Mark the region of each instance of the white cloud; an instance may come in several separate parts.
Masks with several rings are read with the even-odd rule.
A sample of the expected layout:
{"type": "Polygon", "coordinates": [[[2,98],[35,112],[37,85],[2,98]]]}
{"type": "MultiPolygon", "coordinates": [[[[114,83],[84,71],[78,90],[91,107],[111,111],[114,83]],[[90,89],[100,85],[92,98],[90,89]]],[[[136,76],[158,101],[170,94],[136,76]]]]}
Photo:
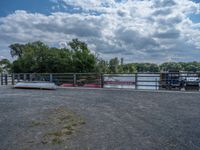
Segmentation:
{"type": "MultiPolygon", "coordinates": [[[[69,11],[63,12],[55,12],[48,16],[43,14],[35,13],[29,13],[20,9],[14,13],[0,19],[0,43],[7,46],[12,43],[17,42],[21,42],[23,43],[32,41],[41,40],[51,45],[62,45],[73,38],[78,38],[88,43],[91,48],[105,58],[110,58],[115,56],[124,57],[126,62],[137,61],[143,61],[160,62],[172,60],[181,61],[186,61],[199,60],[200,56],[200,27],[199,23],[193,23],[187,16],[199,12],[199,4],[193,2],[188,0],[145,0],[141,1],[137,0],[123,0],[119,2],[112,0],[104,0],[100,1],[96,0],[51,0],[55,5],[54,10],[62,7],[68,9],[67,6],[70,5],[71,9],[78,9],[77,13],[70,13],[69,11]]],[[[9,48],[3,47],[4,51],[9,48]]]]}
{"type": "Polygon", "coordinates": [[[5,57],[4,56],[0,56],[0,60],[5,59],[5,57]]]}

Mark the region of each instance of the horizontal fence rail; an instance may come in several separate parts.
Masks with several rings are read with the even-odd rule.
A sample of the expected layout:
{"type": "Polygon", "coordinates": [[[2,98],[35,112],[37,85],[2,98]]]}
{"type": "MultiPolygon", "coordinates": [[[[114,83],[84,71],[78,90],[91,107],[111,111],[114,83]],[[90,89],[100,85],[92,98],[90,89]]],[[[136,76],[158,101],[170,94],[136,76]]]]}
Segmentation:
{"type": "MultiPolygon", "coordinates": [[[[67,73],[59,74],[61,73],[55,74],[57,73],[52,74],[42,73],[33,73],[31,74],[27,73],[23,74],[19,73],[21,74],[12,74],[13,78],[13,80],[12,84],[16,84],[18,82],[30,82],[34,81],[47,82],[53,82],[57,85],[63,87],[68,87],[72,86],[76,87],[80,86],[85,87],[92,87],[101,88],[102,84],[102,81],[101,74],[89,74],[83,73],[85,74],[75,73],[67,73]]],[[[6,75],[1,75],[4,76],[6,75]]]]}
{"type": "Polygon", "coordinates": [[[163,72],[159,73],[149,73],[115,74],[110,74],[88,73],[24,73],[4,74],[0,74],[0,85],[13,85],[19,82],[31,82],[35,81],[46,82],[53,82],[57,85],[63,87],[81,87],[104,88],[121,88],[140,89],[163,90],[199,90],[200,77],[200,73],[182,72],[163,72]]]}

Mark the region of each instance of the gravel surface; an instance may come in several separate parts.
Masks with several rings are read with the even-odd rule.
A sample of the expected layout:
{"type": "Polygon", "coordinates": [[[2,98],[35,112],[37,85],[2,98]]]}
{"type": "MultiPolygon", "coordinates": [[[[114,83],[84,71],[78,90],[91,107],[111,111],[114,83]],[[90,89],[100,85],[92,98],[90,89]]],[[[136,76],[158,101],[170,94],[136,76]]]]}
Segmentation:
{"type": "Polygon", "coordinates": [[[46,150],[78,149],[85,150],[91,149],[94,150],[155,150],[200,150],[200,93],[166,92],[136,91],[103,89],[99,90],[89,89],[59,89],[54,91],[42,90],[31,90],[13,89],[9,87],[0,87],[0,150],[46,150]],[[61,107],[65,108],[82,116],[85,120],[86,124],[82,125],[79,129],[67,138],[63,143],[55,144],[46,144],[42,143],[38,140],[47,129],[39,126],[34,127],[30,127],[31,120],[40,120],[46,118],[52,114],[50,110],[61,107]]]}

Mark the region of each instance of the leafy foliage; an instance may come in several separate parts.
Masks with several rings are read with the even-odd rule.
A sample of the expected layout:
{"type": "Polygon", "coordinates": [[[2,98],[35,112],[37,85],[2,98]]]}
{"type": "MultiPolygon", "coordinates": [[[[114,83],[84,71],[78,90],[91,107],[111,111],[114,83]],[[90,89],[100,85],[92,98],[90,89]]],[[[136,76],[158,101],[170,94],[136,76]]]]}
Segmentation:
{"type": "Polygon", "coordinates": [[[11,64],[9,60],[7,59],[4,59],[0,60],[0,73],[10,73],[11,71],[11,64]]]}
{"type": "Polygon", "coordinates": [[[7,60],[0,61],[0,72],[9,72],[11,71],[17,73],[26,73],[24,72],[33,73],[66,73],[70,72],[83,73],[89,73],[93,72],[100,73],[124,73],[147,72],[172,71],[200,71],[200,62],[166,62],[160,65],[151,63],[134,63],[124,64],[122,57],[120,61],[117,57],[111,59],[108,61],[99,58],[89,50],[87,44],[77,39],[73,39],[72,41],[68,43],[68,48],[62,48],[50,47],[46,45],[40,41],[37,41],[32,43],[22,44],[16,43],[9,46],[11,50],[11,56],[16,60],[11,63],[7,60]]]}
{"type": "Polygon", "coordinates": [[[11,51],[11,56],[16,57],[18,59],[14,61],[12,66],[13,72],[18,73],[26,72],[35,73],[55,73],[76,72],[94,72],[95,70],[96,58],[94,54],[90,53],[90,51],[85,43],[78,40],[79,39],[74,39],[69,43],[70,49],[64,48],[58,49],[60,48],[51,48],[39,41],[23,45],[17,44],[10,45],[11,51]]]}

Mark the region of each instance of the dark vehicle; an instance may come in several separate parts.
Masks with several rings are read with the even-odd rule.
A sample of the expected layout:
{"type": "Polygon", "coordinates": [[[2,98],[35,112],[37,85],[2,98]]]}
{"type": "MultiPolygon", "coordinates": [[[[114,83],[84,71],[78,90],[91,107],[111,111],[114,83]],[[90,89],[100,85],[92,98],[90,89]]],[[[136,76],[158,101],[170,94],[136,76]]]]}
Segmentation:
{"type": "Polygon", "coordinates": [[[181,88],[183,88],[184,83],[181,76],[179,72],[176,72],[172,71],[174,72],[168,71],[170,72],[161,73],[160,76],[160,89],[175,90],[181,90],[181,88]]]}
{"type": "Polygon", "coordinates": [[[186,91],[191,90],[197,90],[197,92],[200,88],[200,82],[199,77],[197,73],[190,73],[184,74],[179,72],[169,71],[170,72],[165,72],[160,74],[160,89],[173,90],[177,90],[175,89],[181,90],[183,87],[186,91]]]}
{"type": "Polygon", "coordinates": [[[199,83],[200,82],[198,77],[194,77],[190,76],[188,78],[187,76],[184,82],[184,86],[186,91],[189,90],[197,90],[197,92],[200,88],[199,83]]]}

